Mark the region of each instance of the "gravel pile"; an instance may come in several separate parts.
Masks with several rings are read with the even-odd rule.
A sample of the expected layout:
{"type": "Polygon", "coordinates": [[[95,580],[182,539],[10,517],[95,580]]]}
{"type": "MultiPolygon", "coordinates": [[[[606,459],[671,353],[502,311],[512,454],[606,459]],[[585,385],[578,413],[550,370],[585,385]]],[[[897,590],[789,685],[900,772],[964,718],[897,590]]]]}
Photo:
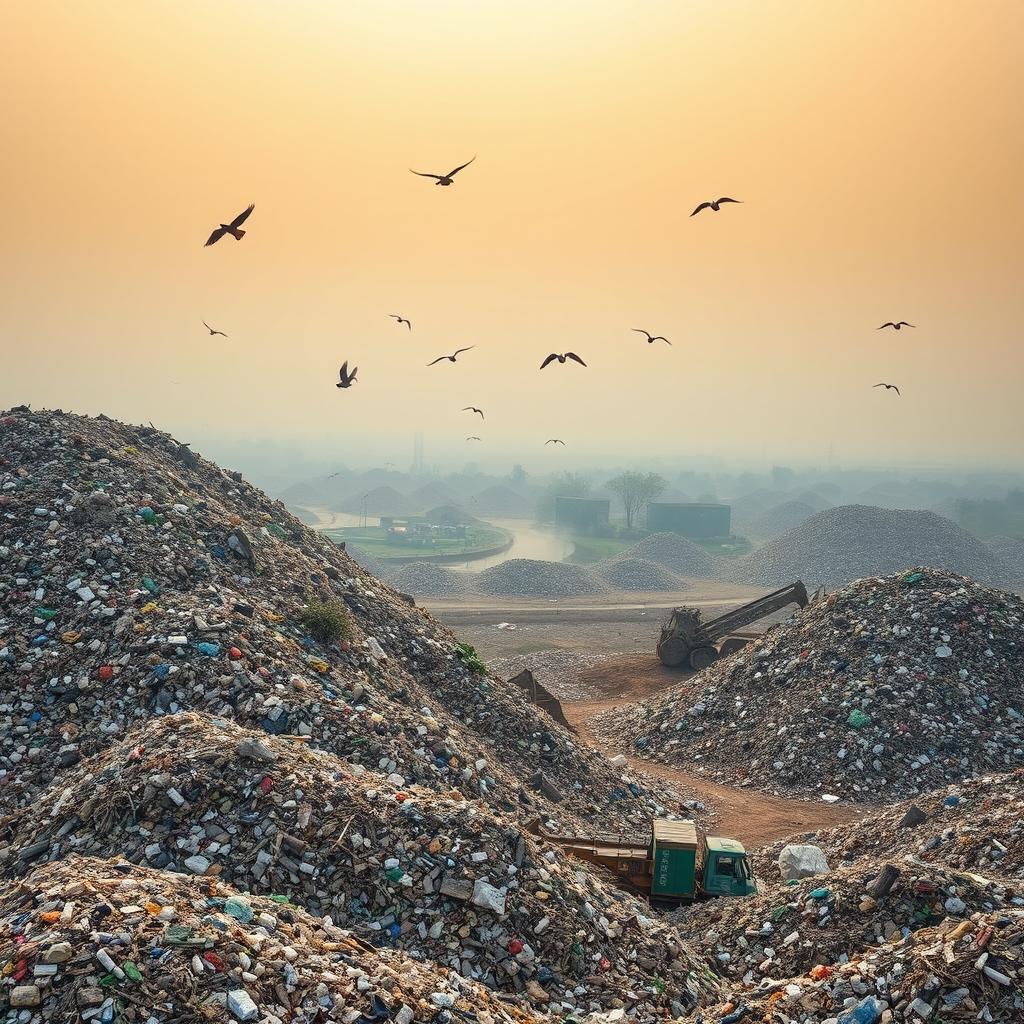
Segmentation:
{"type": "Polygon", "coordinates": [[[796,791],[871,803],[914,795],[976,775],[1024,765],[1024,599],[939,570],[925,568],[880,579],[864,579],[830,595],[705,672],[630,709],[599,719],[599,730],[635,747],[643,756],[680,765],[717,778],[784,794],[796,791]]]}
{"type": "Polygon", "coordinates": [[[390,574],[388,580],[391,586],[402,592],[410,594],[415,597],[459,597],[468,593],[470,580],[468,574],[456,572],[437,564],[419,561],[406,564],[390,574]]]}
{"type": "Polygon", "coordinates": [[[800,578],[810,589],[817,586],[838,587],[865,576],[892,573],[908,565],[929,565],[970,576],[983,582],[1001,582],[1001,564],[995,555],[981,542],[955,524],[931,512],[885,509],[869,506],[840,506],[817,513],[795,528],[744,557],[722,566],[723,577],[735,582],[776,588],[800,578]]]}
{"type": "Polygon", "coordinates": [[[548,597],[552,598],[596,594],[608,589],[590,571],[578,565],[540,560],[518,558],[508,560],[481,572],[477,578],[477,587],[483,593],[499,596],[548,597]]]}
{"type": "Polygon", "coordinates": [[[703,548],[688,539],[673,533],[663,532],[652,534],[625,550],[617,557],[641,559],[653,562],[681,575],[706,578],[715,578],[717,563],[713,556],[703,548]]]}
{"type": "Polygon", "coordinates": [[[379,579],[384,579],[393,569],[356,545],[346,542],[345,550],[346,554],[368,573],[379,579]]]}
{"type": "Polygon", "coordinates": [[[770,540],[798,526],[815,514],[816,510],[810,505],[803,502],[794,500],[777,505],[754,517],[741,532],[753,540],[770,540]]]}
{"type": "Polygon", "coordinates": [[[595,567],[596,575],[614,589],[625,591],[649,592],[662,591],[679,591],[685,589],[685,583],[677,576],[662,565],[646,559],[621,555],[614,558],[603,561],[595,567]]]}
{"type": "Polygon", "coordinates": [[[1016,589],[1024,586],[1024,538],[999,537],[988,539],[986,545],[1002,563],[1005,582],[1016,589]]]}

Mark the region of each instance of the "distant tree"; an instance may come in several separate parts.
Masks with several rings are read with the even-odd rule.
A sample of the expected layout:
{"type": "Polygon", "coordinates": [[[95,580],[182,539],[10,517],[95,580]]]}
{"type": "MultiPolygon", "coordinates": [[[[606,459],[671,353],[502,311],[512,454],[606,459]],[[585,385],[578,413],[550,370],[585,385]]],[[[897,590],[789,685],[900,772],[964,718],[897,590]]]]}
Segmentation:
{"type": "Polygon", "coordinates": [[[537,517],[540,522],[553,522],[556,499],[560,497],[586,497],[590,491],[590,482],[579,473],[565,472],[551,478],[547,486],[545,493],[539,500],[537,506],[537,517]]]}
{"type": "Polygon", "coordinates": [[[626,472],[608,482],[606,486],[622,500],[626,517],[626,527],[630,530],[645,505],[660,496],[666,488],[666,481],[660,475],[652,473],[626,472]]]}
{"type": "Polygon", "coordinates": [[[510,476],[511,482],[518,485],[521,485],[525,483],[527,479],[527,474],[522,465],[518,464],[515,464],[512,469],[510,476]]]}

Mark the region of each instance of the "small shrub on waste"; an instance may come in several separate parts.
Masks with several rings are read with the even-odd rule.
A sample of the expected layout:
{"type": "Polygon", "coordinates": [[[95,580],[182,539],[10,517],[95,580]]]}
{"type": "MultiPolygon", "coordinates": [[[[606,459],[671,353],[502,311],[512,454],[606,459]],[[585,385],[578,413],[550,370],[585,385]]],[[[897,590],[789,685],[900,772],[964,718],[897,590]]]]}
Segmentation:
{"type": "Polygon", "coordinates": [[[481,674],[487,674],[487,668],[473,646],[467,643],[460,643],[456,645],[457,655],[464,666],[474,672],[481,674]]]}
{"type": "Polygon", "coordinates": [[[332,599],[324,601],[316,599],[309,601],[300,616],[300,621],[311,637],[324,644],[350,640],[351,632],[347,611],[340,601],[332,599]]]}

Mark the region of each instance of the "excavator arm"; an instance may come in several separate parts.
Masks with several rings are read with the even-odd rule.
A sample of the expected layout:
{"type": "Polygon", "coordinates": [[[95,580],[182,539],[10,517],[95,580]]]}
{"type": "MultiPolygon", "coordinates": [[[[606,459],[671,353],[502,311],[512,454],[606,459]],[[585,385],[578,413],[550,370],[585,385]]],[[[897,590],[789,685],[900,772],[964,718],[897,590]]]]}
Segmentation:
{"type": "Polygon", "coordinates": [[[792,584],[704,623],[703,632],[708,642],[714,643],[731,633],[783,608],[792,603],[798,604],[801,608],[806,607],[809,601],[805,586],[800,580],[792,584]]]}

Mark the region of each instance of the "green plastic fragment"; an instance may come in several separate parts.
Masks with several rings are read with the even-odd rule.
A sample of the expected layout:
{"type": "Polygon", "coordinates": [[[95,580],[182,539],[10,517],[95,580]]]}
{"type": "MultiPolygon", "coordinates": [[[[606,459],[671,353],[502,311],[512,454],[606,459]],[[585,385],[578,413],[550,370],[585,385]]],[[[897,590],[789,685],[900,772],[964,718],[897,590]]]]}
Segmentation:
{"type": "Polygon", "coordinates": [[[268,898],[273,901],[280,904],[286,904],[290,903],[289,897],[281,894],[271,894],[268,898]]]}
{"type": "Polygon", "coordinates": [[[56,618],[59,613],[57,610],[40,607],[35,608],[35,615],[40,618],[46,621],[51,621],[56,618]]]}
{"type": "Polygon", "coordinates": [[[143,577],[142,582],[142,586],[148,591],[155,596],[158,596],[161,592],[161,588],[155,581],[148,577],[143,577]]]}
{"type": "Polygon", "coordinates": [[[122,965],[122,968],[127,978],[133,982],[141,982],[143,979],[143,975],[135,964],[131,962],[127,962],[122,965]]]}
{"type": "Polygon", "coordinates": [[[920,572],[914,572],[906,575],[902,578],[901,583],[906,586],[912,586],[917,584],[924,580],[924,573],[920,572]]]}
{"type": "Polygon", "coordinates": [[[853,709],[848,718],[848,724],[854,728],[861,728],[870,724],[872,718],[860,709],[853,709]]]}

